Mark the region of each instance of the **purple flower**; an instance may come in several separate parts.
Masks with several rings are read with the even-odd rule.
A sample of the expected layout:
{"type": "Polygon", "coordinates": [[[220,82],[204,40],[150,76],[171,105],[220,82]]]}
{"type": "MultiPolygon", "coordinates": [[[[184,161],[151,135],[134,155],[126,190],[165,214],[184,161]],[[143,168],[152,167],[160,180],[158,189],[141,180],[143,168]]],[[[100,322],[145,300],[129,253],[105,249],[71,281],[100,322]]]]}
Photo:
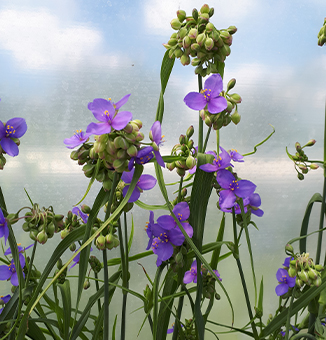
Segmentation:
{"type": "Polygon", "coordinates": [[[223,82],[221,76],[218,74],[214,74],[208,78],[205,82],[204,87],[199,93],[195,92],[191,92],[186,95],[184,99],[185,104],[190,108],[194,110],[200,110],[204,109],[207,104],[207,110],[212,114],[221,112],[227,108],[227,102],[225,98],[219,94],[223,91],[223,82]]]}
{"type": "Polygon", "coordinates": [[[158,163],[161,167],[165,168],[165,164],[159,151],[159,146],[163,143],[162,139],[165,137],[162,135],[161,134],[161,124],[159,121],[155,121],[152,126],[150,132],[150,139],[151,139],[153,143],[152,146],[154,154],[158,163]]]}
{"type": "Polygon", "coordinates": [[[94,101],[88,104],[88,109],[92,112],[94,116],[100,123],[90,123],[87,128],[86,132],[91,134],[100,135],[110,133],[112,128],[116,130],[122,130],[129,122],[132,118],[132,112],[126,111],[118,112],[118,109],[129,99],[129,94],[121,99],[118,103],[112,105],[112,102],[105,99],[98,98],[93,100],[94,101]]]}
{"type": "Polygon", "coordinates": [[[73,214],[78,216],[82,219],[83,223],[85,223],[86,224],[88,219],[88,215],[82,212],[78,207],[74,207],[72,210],[72,212],[73,214]]]}
{"type": "Polygon", "coordinates": [[[159,225],[154,223],[154,212],[152,211],[150,211],[149,222],[147,222],[145,229],[147,234],[149,238],[148,245],[146,249],[147,250],[151,247],[154,237],[160,236],[161,228],[157,226],[159,225]]]}
{"type": "Polygon", "coordinates": [[[142,165],[147,163],[154,157],[153,154],[153,148],[150,146],[148,146],[143,148],[138,151],[137,156],[131,158],[128,164],[128,170],[131,171],[134,165],[134,163],[140,164],[142,165]]]}
{"type": "MultiPolygon", "coordinates": [[[[190,210],[188,204],[185,202],[181,202],[174,206],[173,211],[174,214],[180,222],[182,226],[183,227],[190,238],[193,236],[193,229],[191,225],[187,222],[185,221],[189,218],[190,214],[190,210]]],[[[176,222],[172,216],[168,215],[163,215],[163,216],[158,217],[157,222],[159,226],[166,230],[179,229],[179,228],[176,222]]]]}
{"type": "MultiPolygon", "coordinates": [[[[157,181],[153,176],[146,174],[145,175],[141,175],[135,188],[131,195],[131,196],[128,202],[130,203],[134,202],[138,200],[140,196],[140,193],[144,190],[149,190],[153,188],[156,184],[157,181]]],[[[124,172],[121,177],[121,180],[127,184],[130,184],[132,180],[134,172],[134,168],[129,172],[124,172]]],[[[129,185],[128,185],[124,187],[123,192],[123,196],[127,196],[126,195],[129,188],[129,185]]]]}
{"type": "Polygon", "coordinates": [[[197,264],[196,260],[194,260],[191,266],[191,267],[190,271],[186,271],[183,279],[183,283],[186,284],[190,283],[192,282],[197,283],[197,264]]]}
{"type": "Polygon", "coordinates": [[[220,275],[217,270],[213,270],[213,271],[218,278],[220,282],[221,281],[223,280],[220,278],[220,275]]]}
{"type": "Polygon", "coordinates": [[[255,191],[256,185],[251,182],[247,180],[236,180],[233,174],[229,170],[222,169],[217,172],[216,180],[223,189],[220,193],[220,197],[219,204],[222,209],[229,208],[233,207],[237,197],[244,198],[251,195],[255,191]]]}
{"type": "Polygon", "coordinates": [[[236,162],[244,162],[243,157],[240,153],[236,152],[238,151],[234,149],[230,149],[232,150],[229,150],[229,153],[232,160],[236,162]]]}
{"type": "Polygon", "coordinates": [[[251,209],[251,213],[259,217],[263,216],[264,212],[264,211],[258,208],[261,204],[261,199],[259,194],[258,193],[254,193],[249,196],[249,203],[246,205],[249,206],[251,209]]]}
{"type": "Polygon", "coordinates": [[[206,153],[214,156],[213,164],[208,163],[200,166],[200,169],[206,172],[214,172],[218,170],[227,168],[227,167],[231,166],[231,158],[228,152],[221,147],[220,146],[221,152],[221,153],[218,157],[215,152],[209,151],[206,153]]]}
{"type": "MultiPolygon", "coordinates": [[[[18,244],[17,245],[17,246],[19,254],[21,254],[25,252],[25,250],[26,250],[32,247],[34,245],[32,244],[26,247],[21,246],[21,243],[20,243],[18,244]]],[[[11,254],[12,254],[11,250],[10,246],[9,249],[8,247],[4,253],[5,256],[7,256],[11,254]]]]}
{"type": "Polygon", "coordinates": [[[290,257],[292,256],[285,258],[285,260],[283,264],[284,267],[289,268],[290,266],[290,261],[295,259],[293,258],[295,257],[290,257]]]}
{"type": "Polygon", "coordinates": [[[285,337],[286,332],[285,331],[281,331],[280,334],[282,337],[285,337]]]}
{"type": "Polygon", "coordinates": [[[7,222],[5,218],[1,209],[0,207],[0,238],[3,237],[4,237],[5,241],[5,245],[9,235],[9,230],[7,224],[7,222]]]}
{"type": "MultiPolygon", "coordinates": [[[[18,286],[19,282],[18,281],[18,274],[17,274],[14,262],[14,260],[11,260],[11,263],[8,265],[4,265],[0,266],[0,280],[8,280],[10,279],[12,285],[14,286],[18,286]]],[[[21,254],[19,254],[19,259],[22,269],[25,265],[25,257],[21,254]]],[[[25,275],[23,271],[23,275],[25,279],[25,275]]]]}
{"type": "MultiPolygon", "coordinates": [[[[172,327],[173,328],[169,328],[167,331],[167,334],[170,334],[174,332],[174,329],[175,325],[173,322],[172,327]]],[[[182,327],[183,327],[182,323],[181,326],[182,327]]]]}
{"type": "Polygon", "coordinates": [[[291,287],[291,288],[295,286],[296,279],[294,276],[293,278],[288,275],[288,271],[282,268],[279,268],[276,274],[276,277],[279,283],[279,285],[274,289],[278,297],[287,293],[289,288],[291,287]]]}
{"type": "MultiPolygon", "coordinates": [[[[79,252],[77,256],[74,258],[73,259],[74,264],[70,266],[72,267],[69,268],[69,270],[78,264],[80,260],[80,256],[81,252],[79,252]]],[[[93,251],[92,247],[91,246],[90,251],[93,251]]],[[[76,252],[79,248],[75,251],[76,252]]]]}
{"type": "Polygon", "coordinates": [[[21,118],[12,118],[4,124],[0,120],[0,145],[5,152],[9,155],[14,157],[18,155],[19,150],[17,145],[12,138],[20,138],[26,133],[27,129],[27,125],[25,119],[21,118]]]}
{"type": "Polygon", "coordinates": [[[66,147],[70,149],[72,149],[86,142],[90,136],[92,134],[90,133],[86,133],[81,130],[76,130],[76,132],[74,134],[71,138],[67,138],[64,140],[64,144],[66,144],[66,147]]]}
{"type": "MultiPolygon", "coordinates": [[[[0,305],[2,305],[8,303],[11,298],[11,296],[9,295],[5,295],[7,296],[0,296],[0,305]]],[[[3,308],[0,309],[0,315],[3,310],[3,308]]]]}

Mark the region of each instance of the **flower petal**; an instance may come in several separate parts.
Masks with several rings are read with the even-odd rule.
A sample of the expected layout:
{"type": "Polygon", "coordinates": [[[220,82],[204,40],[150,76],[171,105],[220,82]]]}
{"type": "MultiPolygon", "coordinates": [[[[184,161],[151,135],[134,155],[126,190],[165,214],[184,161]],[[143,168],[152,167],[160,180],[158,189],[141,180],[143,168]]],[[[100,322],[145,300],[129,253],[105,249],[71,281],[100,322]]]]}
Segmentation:
{"type": "Polygon", "coordinates": [[[138,187],[143,190],[149,190],[153,188],[156,185],[157,181],[153,176],[146,174],[145,175],[141,175],[139,180],[137,184],[138,187]]]}
{"type": "MultiPolygon", "coordinates": [[[[130,203],[136,202],[139,198],[140,196],[140,192],[138,188],[136,187],[133,191],[128,201],[130,203]]],[[[123,189],[123,196],[125,197],[127,194],[128,190],[130,186],[129,185],[127,186],[123,189]]]]}
{"type": "Polygon", "coordinates": [[[184,99],[185,104],[190,108],[194,110],[200,110],[204,109],[207,103],[206,99],[204,97],[201,93],[195,92],[191,92],[187,94],[184,99]]]}
{"type": "Polygon", "coordinates": [[[193,229],[191,225],[187,222],[182,222],[181,224],[189,237],[192,238],[193,234],[193,229]]]}
{"type": "Polygon", "coordinates": [[[10,280],[12,285],[14,286],[18,286],[19,285],[18,276],[17,272],[14,272],[11,276],[11,280],[10,280]]]}
{"type": "Polygon", "coordinates": [[[230,184],[235,180],[235,178],[233,174],[229,171],[224,169],[222,169],[217,172],[216,180],[223,189],[229,189],[230,184]]]}
{"type": "Polygon", "coordinates": [[[219,205],[224,209],[233,207],[234,203],[235,203],[236,197],[233,192],[234,191],[228,190],[222,190],[220,193],[219,205]]]}
{"type": "Polygon", "coordinates": [[[116,130],[121,130],[126,127],[126,126],[132,119],[132,113],[128,111],[121,111],[123,112],[118,112],[114,118],[112,120],[112,127],[116,130]]]}
{"type": "Polygon", "coordinates": [[[152,137],[153,137],[152,141],[153,141],[158,145],[160,142],[162,137],[161,134],[161,123],[159,121],[155,121],[152,126],[150,131],[152,132],[152,137]]]}
{"type": "Polygon", "coordinates": [[[180,221],[184,221],[188,219],[190,215],[190,210],[187,202],[180,202],[173,208],[173,212],[180,221]]]}
{"type": "Polygon", "coordinates": [[[239,197],[244,198],[251,195],[255,191],[256,187],[256,185],[250,181],[246,180],[240,180],[239,182],[238,180],[238,185],[234,190],[235,194],[239,197]]]}
{"type": "Polygon", "coordinates": [[[6,138],[6,137],[0,140],[0,144],[3,150],[9,155],[13,157],[18,155],[19,151],[18,147],[16,144],[11,138],[6,138]]]}
{"type": "Polygon", "coordinates": [[[168,236],[169,240],[173,245],[177,246],[181,246],[184,242],[185,238],[181,231],[178,227],[177,227],[170,230],[168,236]]]}
{"type": "Polygon", "coordinates": [[[163,228],[167,230],[170,230],[175,227],[176,223],[173,217],[169,215],[162,215],[157,219],[157,223],[163,228]]]}
{"type": "Polygon", "coordinates": [[[226,99],[222,96],[217,96],[219,97],[213,98],[207,103],[207,109],[209,113],[214,114],[219,113],[223,111],[227,108],[227,103],[226,99]]]}
{"type": "Polygon", "coordinates": [[[98,121],[105,122],[107,121],[107,115],[105,115],[105,112],[108,111],[110,116],[114,116],[115,110],[111,102],[105,99],[99,98],[97,98],[88,104],[88,109],[92,112],[94,116],[98,121]]]}
{"type": "Polygon", "coordinates": [[[8,265],[1,265],[0,268],[0,280],[8,280],[11,276],[12,273],[11,272],[8,265]]]}
{"type": "Polygon", "coordinates": [[[111,131],[111,125],[107,122],[100,123],[96,123],[92,122],[87,127],[86,132],[90,134],[99,135],[100,135],[112,132],[111,131]]]}
{"type": "Polygon", "coordinates": [[[163,159],[159,151],[154,151],[154,152],[156,159],[157,163],[162,167],[165,168],[165,164],[163,159]]]}
{"type": "Polygon", "coordinates": [[[277,295],[278,296],[279,296],[283,295],[287,293],[289,288],[287,284],[282,284],[282,283],[278,285],[277,285],[275,289],[275,291],[277,295]]]}
{"type": "Polygon", "coordinates": [[[125,171],[125,173],[124,171],[121,177],[121,180],[126,183],[131,183],[134,173],[134,169],[133,168],[130,172],[125,171]]]}
{"type": "Polygon", "coordinates": [[[160,242],[154,252],[154,248],[153,251],[158,257],[161,261],[165,261],[171,258],[171,257],[173,253],[173,247],[171,243],[167,242],[160,242]]]}
{"type": "Polygon", "coordinates": [[[223,88],[223,82],[222,78],[220,74],[216,73],[207,78],[207,79],[204,84],[204,89],[210,89],[211,91],[211,97],[215,97],[219,95],[222,92],[223,88]]]}
{"type": "Polygon", "coordinates": [[[7,124],[14,127],[15,131],[12,135],[11,133],[11,137],[18,138],[22,137],[26,132],[27,130],[27,126],[26,122],[24,118],[13,118],[9,120],[5,123],[7,124]]]}
{"type": "Polygon", "coordinates": [[[128,100],[131,94],[127,94],[129,95],[126,95],[116,103],[115,102],[115,107],[117,110],[121,108],[125,103],[127,103],[128,100]]]}
{"type": "Polygon", "coordinates": [[[187,271],[184,276],[183,281],[184,284],[188,284],[192,282],[193,281],[195,277],[191,272],[192,271],[187,271]]]}

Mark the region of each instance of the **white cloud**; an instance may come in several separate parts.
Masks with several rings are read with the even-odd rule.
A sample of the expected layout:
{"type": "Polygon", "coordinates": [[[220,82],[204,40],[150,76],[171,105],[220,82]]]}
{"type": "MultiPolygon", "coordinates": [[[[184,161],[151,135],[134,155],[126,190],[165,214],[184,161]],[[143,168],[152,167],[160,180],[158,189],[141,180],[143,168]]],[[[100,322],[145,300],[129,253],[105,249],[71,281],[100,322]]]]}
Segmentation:
{"type": "Polygon", "coordinates": [[[46,9],[31,11],[14,10],[4,10],[0,12],[0,48],[9,51],[21,68],[30,69],[49,69],[55,67],[72,67],[92,57],[97,56],[100,58],[96,62],[107,61],[108,56],[102,55],[99,50],[104,39],[100,31],[88,26],[64,24],[58,17],[50,13],[46,9]]]}

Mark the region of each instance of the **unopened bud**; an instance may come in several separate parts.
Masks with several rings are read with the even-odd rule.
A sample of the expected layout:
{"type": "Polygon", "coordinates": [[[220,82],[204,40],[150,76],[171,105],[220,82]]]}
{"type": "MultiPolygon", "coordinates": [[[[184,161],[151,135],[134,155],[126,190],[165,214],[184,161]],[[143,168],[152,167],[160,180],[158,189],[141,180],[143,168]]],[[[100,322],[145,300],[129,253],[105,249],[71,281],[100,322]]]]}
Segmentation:
{"type": "Polygon", "coordinates": [[[314,170],[318,169],[320,167],[315,163],[311,163],[310,166],[311,169],[314,170]]]}
{"type": "Polygon", "coordinates": [[[101,250],[105,249],[105,244],[106,240],[104,236],[101,234],[96,240],[96,246],[101,250]]]}
{"type": "Polygon", "coordinates": [[[293,253],[293,249],[294,250],[292,245],[288,243],[287,245],[286,243],[285,250],[287,252],[293,253]]]}
{"type": "Polygon", "coordinates": [[[305,283],[299,278],[297,276],[296,281],[296,286],[300,288],[304,286],[305,283]]]}
{"type": "Polygon", "coordinates": [[[190,59],[189,55],[188,55],[184,53],[181,57],[180,60],[181,64],[184,66],[189,65],[190,63],[190,59]]]}
{"type": "Polygon", "coordinates": [[[206,49],[206,50],[210,51],[214,46],[214,42],[213,39],[208,37],[208,39],[207,37],[204,44],[206,49]]]}
{"type": "Polygon", "coordinates": [[[77,244],[73,243],[69,246],[69,248],[73,253],[76,249],[76,245],[77,244]]]}
{"type": "Polygon", "coordinates": [[[317,287],[319,287],[321,285],[322,281],[321,277],[317,277],[313,282],[313,285],[317,287]]]}
{"type": "Polygon", "coordinates": [[[90,286],[90,282],[91,281],[87,280],[85,281],[83,286],[84,290],[87,290],[90,286]]]}
{"type": "Polygon", "coordinates": [[[193,134],[194,132],[194,128],[192,124],[188,129],[186,133],[186,135],[189,139],[193,134]]]}
{"type": "Polygon", "coordinates": [[[306,282],[304,283],[308,282],[309,277],[307,272],[303,270],[301,270],[298,274],[299,278],[304,282],[306,282]]]}
{"type": "Polygon", "coordinates": [[[304,180],[304,175],[300,173],[298,173],[297,176],[299,180],[304,180]]]}
{"type": "Polygon", "coordinates": [[[227,87],[227,92],[232,89],[235,85],[236,84],[236,80],[237,79],[233,78],[228,82],[227,87]]]}
{"type": "Polygon", "coordinates": [[[195,21],[199,20],[198,19],[198,12],[196,8],[194,8],[192,12],[192,16],[195,21]]]}
{"type": "Polygon", "coordinates": [[[192,30],[191,28],[188,34],[189,38],[194,39],[196,39],[198,34],[198,32],[196,28],[192,28],[192,30]]]}
{"type": "Polygon", "coordinates": [[[198,35],[196,39],[196,41],[200,46],[204,46],[202,45],[204,44],[206,39],[206,34],[204,33],[202,33],[198,35]]]}
{"type": "Polygon", "coordinates": [[[294,277],[296,276],[296,271],[295,267],[290,266],[288,270],[288,272],[289,276],[293,278],[294,277]]]}
{"type": "Polygon", "coordinates": [[[203,13],[207,13],[208,14],[210,9],[208,4],[205,4],[201,7],[200,12],[203,13]]]}
{"type": "Polygon", "coordinates": [[[300,152],[302,148],[301,147],[300,143],[298,142],[296,142],[295,145],[296,151],[299,152],[300,152]]]}
{"type": "Polygon", "coordinates": [[[237,110],[235,110],[235,112],[231,115],[231,119],[234,124],[236,125],[240,122],[241,118],[241,117],[237,110]]]}
{"type": "Polygon", "coordinates": [[[237,28],[234,26],[228,26],[230,27],[226,30],[232,35],[237,32],[237,28]]]}
{"type": "Polygon", "coordinates": [[[188,169],[192,169],[196,164],[196,162],[195,158],[190,155],[190,156],[187,157],[186,161],[186,165],[188,169]]]}
{"type": "Polygon", "coordinates": [[[305,145],[305,146],[309,147],[313,146],[316,142],[316,140],[314,139],[312,139],[308,141],[305,145]]]}
{"type": "Polygon", "coordinates": [[[47,241],[48,237],[45,231],[43,229],[42,231],[38,233],[37,237],[37,241],[42,244],[45,244],[47,241]]]}
{"type": "Polygon", "coordinates": [[[182,22],[186,19],[186,12],[183,10],[178,10],[177,12],[177,16],[179,21],[182,22]]]}
{"type": "Polygon", "coordinates": [[[174,19],[170,22],[171,27],[175,30],[179,30],[181,26],[181,22],[176,18],[174,19]]]}
{"type": "Polygon", "coordinates": [[[168,170],[172,171],[174,169],[176,165],[175,166],[175,162],[171,162],[173,163],[166,163],[166,166],[168,170]]]}
{"type": "Polygon", "coordinates": [[[239,94],[234,93],[234,94],[229,95],[229,100],[234,103],[241,103],[242,100],[239,94]]]}
{"type": "Polygon", "coordinates": [[[188,48],[191,44],[191,38],[190,40],[189,36],[186,36],[184,37],[182,42],[183,46],[184,49],[188,48]]]}

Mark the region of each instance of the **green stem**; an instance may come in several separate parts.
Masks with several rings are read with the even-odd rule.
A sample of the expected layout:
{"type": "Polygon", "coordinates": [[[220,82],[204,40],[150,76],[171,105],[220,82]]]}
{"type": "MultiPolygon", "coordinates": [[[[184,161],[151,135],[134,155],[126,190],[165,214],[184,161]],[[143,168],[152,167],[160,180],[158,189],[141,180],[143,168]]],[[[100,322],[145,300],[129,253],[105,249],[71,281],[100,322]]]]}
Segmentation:
{"type": "Polygon", "coordinates": [[[290,324],[291,314],[294,298],[296,288],[294,285],[294,289],[293,289],[291,298],[289,307],[288,308],[287,320],[286,323],[285,340],[288,340],[289,336],[289,332],[290,324]]]}
{"type": "Polygon", "coordinates": [[[217,155],[219,155],[219,151],[220,137],[219,130],[216,130],[216,136],[217,150],[217,155]]]}
{"type": "Polygon", "coordinates": [[[3,194],[1,187],[0,185],[0,207],[3,211],[3,212],[5,218],[8,214],[7,215],[7,210],[3,194]]]}
{"type": "MultiPolygon", "coordinates": [[[[103,339],[109,339],[109,282],[108,269],[107,265],[104,265],[104,310],[103,335],[103,339]]],[[[107,262],[107,250],[105,249],[101,252],[103,252],[103,263],[106,264],[107,262]]]]}
{"type": "MultiPolygon", "coordinates": [[[[203,152],[203,121],[199,114],[198,134],[198,151],[199,153],[203,152]]],[[[198,75],[198,81],[199,93],[202,89],[202,77],[199,73],[198,75]]]]}
{"type": "Polygon", "coordinates": [[[212,127],[210,126],[207,132],[203,148],[202,152],[205,153],[205,152],[209,138],[209,137],[212,127]]]}
{"type": "Polygon", "coordinates": [[[153,332],[153,340],[157,340],[158,319],[158,305],[159,285],[159,281],[163,270],[165,266],[165,264],[162,264],[162,265],[158,267],[156,273],[153,286],[153,332]]]}
{"type": "MultiPolygon", "coordinates": [[[[98,275],[95,271],[94,273],[95,281],[96,291],[99,291],[99,288],[98,275]]],[[[101,300],[99,299],[97,300],[98,306],[98,312],[100,315],[101,307],[101,300]]]]}
{"type": "Polygon", "coordinates": [[[28,264],[28,273],[26,279],[26,284],[28,285],[30,277],[32,270],[34,258],[35,257],[36,247],[38,242],[36,241],[35,240],[33,248],[30,262],[28,264]]]}
{"type": "Polygon", "coordinates": [[[182,199],[181,194],[182,187],[183,181],[183,177],[181,177],[180,180],[178,194],[178,200],[177,198],[178,203],[181,202],[181,197],[182,199]]]}
{"type": "MultiPolygon", "coordinates": [[[[175,325],[179,322],[180,319],[184,301],[184,296],[181,296],[179,299],[178,305],[177,312],[175,320],[175,325]]],[[[177,340],[179,331],[177,326],[176,328],[176,326],[174,327],[172,340],[177,340]]],[[[184,291],[183,285],[181,288],[181,291],[184,291]]]]}
{"type": "Polygon", "coordinates": [[[315,262],[317,264],[319,264],[320,260],[321,251],[322,243],[323,230],[324,222],[325,206],[326,194],[326,177],[324,177],[323,194],[323,196],[320,214],[319,230],[317,244],[317,248],[315,262]]]}

